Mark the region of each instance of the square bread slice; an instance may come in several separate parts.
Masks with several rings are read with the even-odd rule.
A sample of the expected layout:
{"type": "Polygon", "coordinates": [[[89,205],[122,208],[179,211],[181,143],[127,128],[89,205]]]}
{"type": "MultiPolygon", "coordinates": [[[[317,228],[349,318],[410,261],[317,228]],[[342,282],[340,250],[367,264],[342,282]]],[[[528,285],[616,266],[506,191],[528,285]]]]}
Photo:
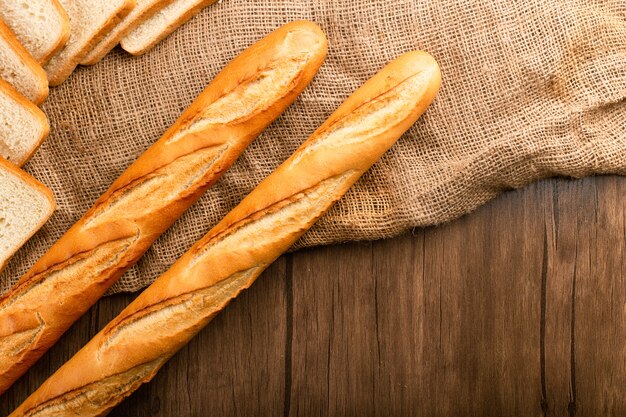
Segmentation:
{"type": "Polygon", "coordinates": [[[59,0],[70,18],[70,36],[67,43],[44,67],[48,75],[50,85],[55,86],[62,83],[69,77],[76,67],[95,45],[135,7],[137,0],[59,0]]]}
{"type": "Polygon", "coordinates": [[[45,186],[21,169],[0,157],[0,270],[4,268],[7,262],[27,240],[35,234],[51,216],[55,209],[55,204],[52,192],[45,186]]]}
{"type": "Polygon", "coordinates": [[[36,104],[40,104],[48,97],[48,82],[45,72],[39,64],[19,42],[13,33],[1,19],[0,22],[0,78],[5,80],[23,95],[36,104]]]}
{"type": "Polygon", "coordinates": [[[12,31],[20,42],[36,61],[43,65],[47,62],[49,58],[65,45],[69,37],[69,19],[66,12],[57,0],[0,0],[0,17],[12,31]]]}
{"type": "Polygon", "coordinates": [[[49,133],[49,125],[46,115],[36,106],[7,83],[0,79],[0,156],[21,167],[32,156],[49,133]]]}
{"type": "Polygon", "coordinates": [[[93,65],[97,63],[115,47],[120,41],[124,37],[138,26],[157,12],[171,3],[174,0],[137,0],[137,5],[127,17],[110,32],[100,42],[81,62],[82,65],[93,65]]]}
{"type": "Polygon", "coordinates": [[[172,4],[162,9],[153,16],[145,21],[120,41],[122,48],[133,55],[142,55],[153,47],[198,13],[205,7],[217,1],[218,0],[175,0],[172,4]]]}

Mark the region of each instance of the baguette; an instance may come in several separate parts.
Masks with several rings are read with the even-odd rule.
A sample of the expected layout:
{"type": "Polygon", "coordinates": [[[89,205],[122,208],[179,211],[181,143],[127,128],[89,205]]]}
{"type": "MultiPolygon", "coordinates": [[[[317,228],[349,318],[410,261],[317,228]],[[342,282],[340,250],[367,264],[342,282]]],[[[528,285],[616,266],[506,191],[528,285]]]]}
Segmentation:
{"type": "Polygon", "coordinates": [[[171,267],[22,404],[11,416],[49,416],[66,415],[97,416],[105,414],[144,383],[150,380],[164,363],[196,334],[239,293],[249,287],[262,271],[284,252],[334,204],[364,172],[382,156],[425,110],[434,98],[440,85],[439,67],[431,56],[422,52],[412,52],[402,56],[390,64],[348,99],[312,137],[171,267]]]}
{"type": "Polygon", "coordinates": [[[0,302],[0,392],[4,391],[21,375],[108,289],[187,208],[228,169],[249,143],[288,107],[313,78],[326,56],[326,38],[319,28],[311,22],[294,22],[277,30],[245,51],[222,71],[165,135],[132,164],[100,199],[30,270],[0,302]]]}
{"type": "Polygon", "coordinates": [[[0,79],[0,155],[17,166],[21,166],[26,163],[38,148],[49,133],[49,123],[47,117],[39,108],[18,92],[9,84],[0,79]]]}
{"type": "Polygon", "coordinates": [[[120,46],[129,53],[136,56],[143,55],[185,23],[200,12],[204,8],[216,2],[218,0],[175,0],[174,2],[159,11],[121,39],[120,46]]]}
{"type": "Polygon", "coordinates": [[[49,91],[46,74],[40,65],[20,43],[7,25],[0,19],[0,78],[12,85],[19,92],[35,104],[39,105],[47,98],[49,91]]]}
{"type": "MultiPolygon", "coordinates": [[[[36,231],[40,229],[53,213],[56,207],[52,193],[48,188],[31,176],[13,164],[0,157],[0,271],[4,268],[7,262],[13,255],[36,231]],[[23,209],[28,206],[28,210],[23,209]]],[[[1,361],[5,358],[0,355],[1,361]]]]}
{"type": "Polygon", "coordinates": [[[128,34],[145,21],[151,17],[157,12],[170,4],[174,0],[138,0],[136,6],[131,13],[110,32],[96,46],[81,62],[81,65],[93,65],[99,62],[107,54],[128,34]]]}
{"type": "Polygon", "coordinates": [[[42,65],[46,63],[48,59],[62,48],[69,38],[69,18],[58,0],[0,0],[0,18],[9,26],[23,46],[27,49],[34,59],[42,65]]]}

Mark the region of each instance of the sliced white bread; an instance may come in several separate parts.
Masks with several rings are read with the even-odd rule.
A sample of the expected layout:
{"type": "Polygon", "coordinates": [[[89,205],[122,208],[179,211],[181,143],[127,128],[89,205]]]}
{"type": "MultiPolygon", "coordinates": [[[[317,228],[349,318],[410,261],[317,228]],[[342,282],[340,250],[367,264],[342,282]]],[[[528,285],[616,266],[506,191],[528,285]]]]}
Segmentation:
{"type": "Polygon", "coordinates": [[[129,14],[136,4],[136,0],[59,0],[67,12],[70,20],[70,36],[67,43],[44,67],[48,75],[50,85],[55,86],[60,84],[68,78],[80,62],[101,39],[125,17],[129,14]]]}
{"type": "Polygon", "coordinates": [[[47,221],[54,211],[55,204],[52,192],[42,184],[16,166],[0,157],[0,271],[6,263],[29,238],[47,221]]]}
{"type": "Polygon", "coordinates": [[[123,38],[146,20],[151,17],[157,12],[173,2],[173,0],[137,0],[137,5],[127,17],[110,32],[100,42],[81,62],[82,65],[94,65],[107,55],[123,38]]]}
{"type": "Polygon", "coordinates": [[[23,95],[36,104],[40,104],[48,97],[48,82],[45,72],[39,64],[19,42],[13,33],[1,19],[0,22],[0,78],[5,80],[23,95]]]}
{"type": "Polygon", "coordinates": [[[13,32],[20,42],[36,61],[43,65],[48,61],[51,56],[64,46],[69,37],[69,19],[66,12],[57,0],[0,0],[0,17],[13,32]]]}
{"type": "Polygon", "coordinates": [[[49,133],[49,124],[46,116],[41,110],[7,83],[0,79],[0,156],[21,167],[32,156],[49,133]]]}
{"type": "Polygon", "coordinates": [[[175,0],[174,2],[159,11],[136,28],[120,41],[121,48],[134,55],[142,55],[153,47],[198,13],[205,7],[217,1],[215,0],[175,0]]]}

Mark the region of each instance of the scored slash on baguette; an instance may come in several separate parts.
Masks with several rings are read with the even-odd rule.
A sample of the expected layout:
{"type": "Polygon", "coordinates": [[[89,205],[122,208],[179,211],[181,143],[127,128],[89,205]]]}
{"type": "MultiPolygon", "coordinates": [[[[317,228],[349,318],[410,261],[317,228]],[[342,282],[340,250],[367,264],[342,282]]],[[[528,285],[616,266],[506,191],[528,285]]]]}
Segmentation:
{"type": "Polygon", "coordinates": [[[32,156],[49,133],[49,125],[46,115],[36,106],[7,83],[0,79],[0,156],[21,167],[32,156]]]}
{"type": "Polygon", "coordinates": [[[20,43],[6,24],[0,19],[0,79],[4,80],[10,84],[23,95],[36,104],[40,104],[48,97],[48,82],[46,74],[40,65],[20,43]]]}
{"type": "Polygon", "coordinates": [[[93,65],[98,62],[107,54],[128,34],[146,20],[152,16],[161,9],[173,2],[173,0],[137,0],[137,5],[128,16],[127,16],[96,45],[94,49],[81,61],[81,65],[93,65]]]}
{"type": "Polygon", "coordinates": [[[109,189],[77,223],[49,249],[6,295],[0,298],[0,378],[0,394],[4,391],[36,361],[123,273],[141,257],[159,235],[175,222],[235,161],[251,142],[290,105],[311,81],[325,58],[327,47],[326,39],[319,27],[309,22],[295,22],[272,33],[242,53],[220,72],[172,127],[116,180],[109,189]],[[37,335],[24,341],[21,329],[37,335]]]}
{"type": "Polygon", "coordinates": [[[58,0],[0,0],[0,17],[10,28],[21,43],[34,59],[42,65],[46,63],[50,57],[60,50],[65,44],[69,37],[69,18],[58,0]]]}
{"type": "Polygon", "coordinates": [[[141,385],[151,380],[164,363],[187,343],[234,298],[250,286],[265,269],[296,242],[375,163],[418,118],[432,102],[440,86],[441,74],[436,62],[428,53],[412,52],[403,55],[388,65],[353,94],[294,154],[263,181],[209,232],[52,376],[9,417],[72,415],[91,416],[104,415],[141,385]]]}
{"type": "MultiPolygon", "coordinates": [[[[55,204],[52,192],[37,180],[11,163],[0,157],[0,271],[13,254],[45,223],[55,210],[55,204]]],[[[4,360],[5,356],[0,355],[4,360]]]]}
{"type": "Polygon", "coordinates": [[[198,13],[204,8],[216,2],[218,0],[175,0],[174,2],[159,11],[153,16],[145,21],[122,39],[120,42],[121,47],[132,55],[141,55],[145,53],[198,13]]]}
{"type": "Polygon", "coordinates": [[[55,55],[49,61],[44,68],[48,76],[50,85],[55,86],[64,82],[71,74],[79,63],[102,38],[125,17],[132,11],[136,4],[136,0],[59,0],[70,18],[70,35],[67,44],[55,55]]]}

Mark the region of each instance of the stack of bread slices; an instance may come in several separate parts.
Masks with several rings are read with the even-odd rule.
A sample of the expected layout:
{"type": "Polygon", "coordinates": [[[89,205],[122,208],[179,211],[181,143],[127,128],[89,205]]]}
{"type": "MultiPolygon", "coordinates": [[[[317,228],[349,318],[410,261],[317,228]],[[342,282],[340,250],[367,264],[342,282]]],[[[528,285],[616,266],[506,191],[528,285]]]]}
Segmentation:
{"type": "Polygon", "coordinates": [[[94,65],[118,44],[132,55],[142,55],[205,7],[217,0],[0,0],[0,270],[6,262],[46,221],[55,209],[51,191],[20,169],[34,153],[49,133],[49,122],[38,106],[48,97],[48,86],[56,86],[64,82],[79,64],[94,65]]]}

